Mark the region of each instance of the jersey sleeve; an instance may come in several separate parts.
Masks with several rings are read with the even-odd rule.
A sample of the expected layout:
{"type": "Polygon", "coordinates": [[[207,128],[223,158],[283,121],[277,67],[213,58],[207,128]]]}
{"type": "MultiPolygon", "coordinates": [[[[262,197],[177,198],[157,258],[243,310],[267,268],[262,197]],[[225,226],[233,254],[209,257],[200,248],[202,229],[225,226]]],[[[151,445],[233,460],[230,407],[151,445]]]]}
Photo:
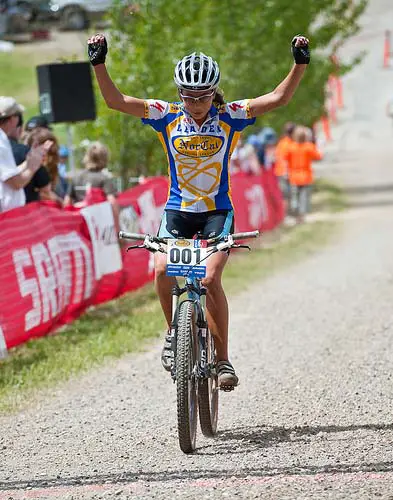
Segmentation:
{"type": "Polygon", "coordinates": [[[156,131],[160,131],[165,124],[167,115],[170,113],[171,104],[165,101],[154,99],[148,99],[144,101],[145,109],[144,117],[142,119],[142,123],[152,126],[156,131]]]}
{"type": "Polygon", "coordinates": [[[231,102],[224,105],[224,112],[228,115],[230,122],[232,126],[235,130],[240,131],[250,125],[255,124],[255,118],[251,117],[250,107],[249,102],[250,104],[250,99],[245,99],[231,102]]]}

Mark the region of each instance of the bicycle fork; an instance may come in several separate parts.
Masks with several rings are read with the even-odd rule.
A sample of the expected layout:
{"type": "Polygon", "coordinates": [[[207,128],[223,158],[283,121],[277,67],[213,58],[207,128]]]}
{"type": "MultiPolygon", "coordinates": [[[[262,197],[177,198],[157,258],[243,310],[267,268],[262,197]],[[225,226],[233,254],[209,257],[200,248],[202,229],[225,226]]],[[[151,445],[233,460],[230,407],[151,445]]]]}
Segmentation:
{"type": "Polygon", "coordinates": [[[206,309],[206,287],[200,287],[197,294],[194,286],[191,282],[189,287],[180,288],[177,283],[172,290],[172,316],[170,328],[171,347],[173,354],[171,370],[171,376],[174,383],[176,380],[176,366],[177,344],[178,322],[178,309],[180,296],[187,291],[189,296],[189,300],[193,302],[195,307],[195,311],[197,316],[196,323],[198,330],[197,335],[193,342],[198,342],[198,357],[197,362],[194,368],[193,375],[197,378],[206,378],[210,376],[210,372],[212,368],[208,362],[208,356],[207,321],[205,313],[206,309]]]}

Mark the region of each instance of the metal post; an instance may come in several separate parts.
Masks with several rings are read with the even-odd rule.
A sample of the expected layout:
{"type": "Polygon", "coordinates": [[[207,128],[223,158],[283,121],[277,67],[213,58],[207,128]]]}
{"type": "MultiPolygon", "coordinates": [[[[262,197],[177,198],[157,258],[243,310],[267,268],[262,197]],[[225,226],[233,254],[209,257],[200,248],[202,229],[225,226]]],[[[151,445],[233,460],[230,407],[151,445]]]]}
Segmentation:
{"type": "Polygon", "coordinates": [[[75,174],[75,161],[74,156],[73,135],[73,125],[68,123],[67,128],[67,138],[68,142],[69,158],[69,166],[71,175],[74,176],[75,174]]]}

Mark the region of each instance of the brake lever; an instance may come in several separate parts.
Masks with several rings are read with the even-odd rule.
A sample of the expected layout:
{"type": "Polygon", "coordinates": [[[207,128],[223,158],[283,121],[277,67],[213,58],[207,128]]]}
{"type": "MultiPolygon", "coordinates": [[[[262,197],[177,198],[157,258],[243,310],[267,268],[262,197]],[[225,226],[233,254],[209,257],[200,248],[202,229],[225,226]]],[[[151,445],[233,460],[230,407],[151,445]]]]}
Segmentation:
{"type": "Polygon", "coordinates": [[[143,245],[135,245],[127,247],[126,252],[127,252],[133,249],[141,248],[145,248],[145,246],[143,245]]]}
{"type": "Polygon", "coordinates": [[[240,245],[236,244],[231,247],[233,248],[244,248],[249,250],[250,252],[251,250],[250,246],[246,245],[240,245]]]}

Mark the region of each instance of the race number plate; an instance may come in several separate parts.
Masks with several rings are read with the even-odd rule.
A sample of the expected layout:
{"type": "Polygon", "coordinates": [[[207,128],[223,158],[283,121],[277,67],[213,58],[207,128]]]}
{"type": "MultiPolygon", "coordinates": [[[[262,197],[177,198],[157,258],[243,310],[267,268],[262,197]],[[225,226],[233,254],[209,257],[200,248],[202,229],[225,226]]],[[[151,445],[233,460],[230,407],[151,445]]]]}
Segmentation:
{"type": "Polygon", "coordinates": [[[167,269],[166,274],[169,276],[185,276],[202,278],[206,276],[206,262],[205,258],[207,253],[207,242],[203,240],[170,239],[169,239],[167,243],[167,269]]]}

